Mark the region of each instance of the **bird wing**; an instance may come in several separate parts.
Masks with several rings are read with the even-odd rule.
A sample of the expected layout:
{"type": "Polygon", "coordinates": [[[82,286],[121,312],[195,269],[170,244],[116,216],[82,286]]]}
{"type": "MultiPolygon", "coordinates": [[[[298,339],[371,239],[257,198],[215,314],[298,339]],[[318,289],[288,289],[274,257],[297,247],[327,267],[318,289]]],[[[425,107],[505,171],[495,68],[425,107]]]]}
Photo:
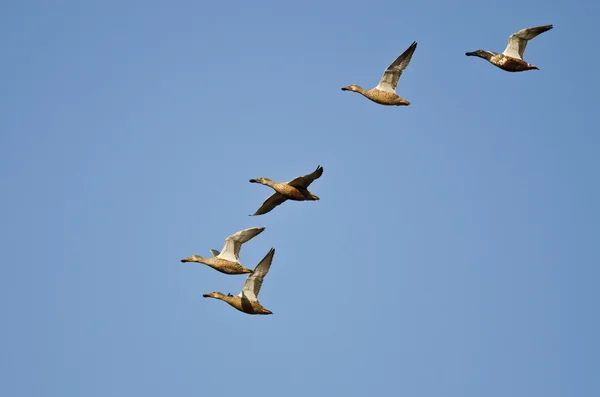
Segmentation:
{"type": "Polygon", "coordinates": [[[254,227],[252,228],[246,229],[238,232],[226,238],[224,246],[221,253],[217,256],[220,258],[235,262],[239,261],[239,254],[242,244],[248,241],[263,231],[265,227],[254,227]]]}
{"type": "Polygon", "coordinates": [[[544,25],[546,26],[541,26],[523,29],[511,35],[509,38],[508,44],[506,48],[503,53],[503,55],[523,60],[522,59],[528,41],[534,38],[540,34],[553,28],[553,25],[544,25]]]}
{"type": "Polygon", "coordinates": [[[403,71],[408,65],[417,46],[417,42],[413,42],[410,47],[401,54],[385,71],[379,83],[375,88],[382,91],[395,93],[399,79],[403,71]]]}
{"type": "Polygon", "coordinates": [[[212,249],[210,251],[214,258],[215,257],[220,255],[220,252],[218,250],[212,249]]]}
{"type": "Polygon", "coordinates": [[[272,209],[286,201],[288,199],[283,195],[276,192],[267,199],[261,206],[253,215],[253,216],[265,214],[271,211],[272,209]]]}
{"type": "Polygon", "coordinates": [[[273,258],[275,251],[273,247],[259,263],[254,270],[247,278],[241,292],[238,296],[240,297],[244,297],[252,301],[256,301],[262,285],[264,277],[266,276],[270,268],[273,258]]]}
{"type": "Polygon", "coordinates": [[[312,182],[320,177],[323,173],[323,168],[319,165],[315,171],[310,174],[298,177],[286,183],[291,186],[298,188],[302,188],[307,189],[312,182]]]}

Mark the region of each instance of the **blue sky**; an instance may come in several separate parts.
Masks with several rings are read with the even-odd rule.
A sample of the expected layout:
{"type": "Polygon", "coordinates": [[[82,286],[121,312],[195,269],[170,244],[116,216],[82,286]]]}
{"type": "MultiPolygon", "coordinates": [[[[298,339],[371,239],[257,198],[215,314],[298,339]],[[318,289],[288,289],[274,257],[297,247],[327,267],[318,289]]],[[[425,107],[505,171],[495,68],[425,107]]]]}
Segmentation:
{"type": "Polygon", "coordinates": [[[2,51],[0,94],[0,175],[3,187],[0,230],[2,244],[0,394],[8,396],[278,396],[402,396],[445,397],[600,396],[598,303],[600,203],[597,110],[598,99],[597,2],[509,1],[492,5],[479,2],[260,2],[130,1],[78,2],[4,1],[0,7],[2,51]],[[259,298],[273,316],[248,316],[201,294],[214,291],[238,294],[246,277],[224,275],[202,265],[178,262],[183,257],[222,248],[224,237],[253,225],[267,228],[242,249],[241,263],[253,268],[272,246],[277,251],[259,298]],[[399,84],[398,94],[412,103],[410,107],[383,107],[339,88],[348,84],[375,87],[386,66],[415,40],[419,45],[399,84]],[[554,29],[529,42],[524,58],[541,70],[510,74],[463,53],[480,49],[503,52],[509,35],[522,28],[554,23],[554,29]],[[282,182],[313,171],[320,163],[325,174],[310,187],[320,202],[288,202],[263,216],[249,217],[272,191],[247,179],[265,176],[282,182]]]}

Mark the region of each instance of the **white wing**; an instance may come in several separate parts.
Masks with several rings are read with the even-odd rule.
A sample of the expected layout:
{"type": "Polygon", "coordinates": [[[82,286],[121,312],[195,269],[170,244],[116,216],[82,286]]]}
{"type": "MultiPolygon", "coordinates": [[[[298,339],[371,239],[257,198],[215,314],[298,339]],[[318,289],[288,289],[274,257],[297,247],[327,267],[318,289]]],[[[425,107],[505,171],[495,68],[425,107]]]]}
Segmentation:
{"type": "Polygon", "coordinates": [[[410,47],[397,58],[385,71],[379,83],[375,88],[382,91],[388,92],[395,93],[398,81],[403,71],[408,65],[417,46],[417,42],[413,42],[410,47]]]}
{"type": "Polygon", "coordinates": [[[533,27],[524,29],[516,33],[512,34],[509,38],[508,44],[506,48],[503,53],[504,55],[522,60],[524,52],[526,48],[528,40],[530,40],[534,38],[540,34],[553,28],[553,25],[545,25],[543,26],[533,27]]]}
{"type": "Polygon", "coordinates": [[[225,241],[224,247],[218,257],[224,259],[234,262],[239,262],[239,254],[242,244],[248,241],[254,237],[262,232],[266,228],[262,227],[262,228],[255,227],[240,231],[228,237],[225,241]]]}
{"type": "Polygon", "coordinates": [[[255,268],[253,273],[248,276],[243,287],[241,293],[237,296],[244,297],[252,301],[256,301],[262,285],[264,277],[266,276],[270,268],[273,258],[275,251],[273,247],[260,262],[255,268]]]}

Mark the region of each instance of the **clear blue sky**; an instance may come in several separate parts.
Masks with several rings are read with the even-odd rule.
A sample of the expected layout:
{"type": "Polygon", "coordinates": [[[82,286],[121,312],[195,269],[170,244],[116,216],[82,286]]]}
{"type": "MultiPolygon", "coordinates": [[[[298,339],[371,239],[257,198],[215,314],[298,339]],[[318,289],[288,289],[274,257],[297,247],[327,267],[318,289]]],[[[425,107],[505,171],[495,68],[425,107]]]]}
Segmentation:
{"type": "Polygon", "coordinates": [[[288,2],[106,1],[5,1],[0,5],[1,71],[0,89],[0,145],[2,273],[0,280],[0,395],[13,397],[202,396],[272,396],[551,397],[600,395],[600,321],[598,317],[600,249],[598,95],[598,2],[530,1],[481,2],[317,1],[288,2]],[[178,262],[183,257],[222,248],[225,236],[254,225],[267,229],[242,249],[241,263],[253,268],[272,246],[277,252],[259,298],[273,316],[248,316],[201,294],[214,291],[238,294],[246,277],[224,275],[202,265],[178,262]],[[555,28],[530,42],[524,58],[541,70],[510,74],[463,53],[480,49],[503,52],[509,35],[522,28],[553,23],[555,28]],[[413,104],[408,107],[383,107],[339,88],[348,84],[375,87],[386,66],[415,40],[419,45],[399,84],[398,93],[413,104]],[[263,217],[249,217],[272,192],[247,180],[263,176],[283,182],[312,171],[321,163],[325,174],[310,187],[320,202],[288,202],[263,217]]]}

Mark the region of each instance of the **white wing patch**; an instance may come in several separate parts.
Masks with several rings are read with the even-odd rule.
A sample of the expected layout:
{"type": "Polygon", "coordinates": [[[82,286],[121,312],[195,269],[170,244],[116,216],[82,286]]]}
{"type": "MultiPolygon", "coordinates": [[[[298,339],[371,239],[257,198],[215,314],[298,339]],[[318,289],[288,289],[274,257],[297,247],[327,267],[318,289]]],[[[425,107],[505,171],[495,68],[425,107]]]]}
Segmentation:
{"type": "Polygon", "coordinates": [[[241,248],[242,244],[248,241],[254,237],[262,232],[264,228],[253,227],[253,228],[246,229],[238,232],[226,238],[224,246],[221,253],[217,255],[218,257],[229,261],[239,263],[239,255],[241,248]]]}
{"type": "Polygon", "coordinates": [[[509,37],[509,41],[507,46],[503,53],[503,55],[515,58],[522,60],[523,55],[527,45],[528,41],[536,37],[540,34],[549,30],[553,28],[553,25],[546,25],[523,29],[513,34],[509,37]]]}

